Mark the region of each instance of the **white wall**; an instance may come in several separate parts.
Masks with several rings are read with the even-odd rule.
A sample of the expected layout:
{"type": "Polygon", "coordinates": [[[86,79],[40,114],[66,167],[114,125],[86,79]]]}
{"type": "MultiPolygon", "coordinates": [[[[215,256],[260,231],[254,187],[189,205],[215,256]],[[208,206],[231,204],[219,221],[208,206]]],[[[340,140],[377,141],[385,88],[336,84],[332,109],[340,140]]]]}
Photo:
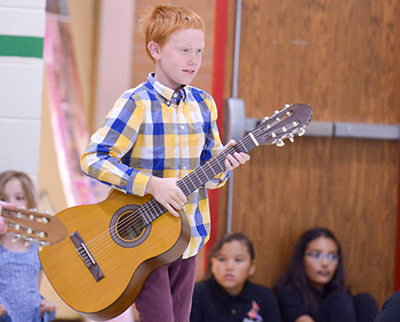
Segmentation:
{"type": "Polygon", "coordinates": [[[131,82],[131,69],[133,54],[135,0],[102,0],[101,5],[98,55],[97,78],[97,87],[95,92],[96,118],[94,125],[94,130],[98,128],[102,123],[106,115],[111,109],[115,102],[124,91],[132,87],[131,82]]]}
{"type": "Polygon", "coordinates": [[[0,0],[0,152],[0,171],[11,170],[9,169],[24,171],[31,175],[35,181],[37,177],[39,162],[39,155],[41,115],[43,64],[42,53],[36,48],[30,47],[32,40],[36,45],[43,42],[45,27],[45,0],[0,0]],[[20,53],[23,47],[23,54],[20,53]]]}

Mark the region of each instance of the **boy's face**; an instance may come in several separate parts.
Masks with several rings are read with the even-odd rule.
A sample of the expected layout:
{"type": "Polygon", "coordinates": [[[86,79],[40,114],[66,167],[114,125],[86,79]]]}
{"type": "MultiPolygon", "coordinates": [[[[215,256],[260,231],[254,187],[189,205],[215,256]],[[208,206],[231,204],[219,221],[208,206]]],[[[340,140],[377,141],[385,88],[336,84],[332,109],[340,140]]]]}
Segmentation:
{"type": "Polygon", "coordinates": [[[180,29],[172,34],[162,48],[156,43],[152,42],[148,44],[150,52],[156,61],[156,70],[155,79],[162,84],[178,92],[184,85],[190,84],[194,77],[197,73],[201,65],[202,59],[202,55],[205,46],[204,39],[204,34],[202,30],[196,29],[180,29]]]}

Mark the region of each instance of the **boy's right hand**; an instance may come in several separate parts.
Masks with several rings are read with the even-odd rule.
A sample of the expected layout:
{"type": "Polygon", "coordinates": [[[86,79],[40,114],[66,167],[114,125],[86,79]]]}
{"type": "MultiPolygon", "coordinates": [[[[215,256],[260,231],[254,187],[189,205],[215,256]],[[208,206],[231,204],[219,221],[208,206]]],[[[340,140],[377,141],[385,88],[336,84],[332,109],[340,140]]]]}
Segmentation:
{"type": "Polygon", "coordinates": [[[146,187],[146,192],[149,193],[173,215],[176,217],[179,217],[179,213],[174,209],[181,210],[187,202],[187,197],[175,183],[180,179],[174,178],[160,178],[153,176],[149,180],[146,187]]]}

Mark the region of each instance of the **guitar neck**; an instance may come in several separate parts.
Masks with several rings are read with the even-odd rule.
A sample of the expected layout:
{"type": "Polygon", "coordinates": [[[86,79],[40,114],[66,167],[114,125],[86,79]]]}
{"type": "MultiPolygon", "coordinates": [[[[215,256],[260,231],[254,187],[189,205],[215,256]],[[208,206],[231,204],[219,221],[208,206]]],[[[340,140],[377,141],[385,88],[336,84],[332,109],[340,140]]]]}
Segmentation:
{"type": "Polygon", "coordinates": [[[11,208],[9,209],[0,207],[0,214],[4,219],[5,224],[8,226],[8,231],[13,233],[16,239],[23,238],[27,243],[38,242],[40,246],[55,244],[67,237],[68,232],[64,224],[58,218],[47,213],[41,213],[34,209],[16,208],[11,208]]]}
{"type": "MultiPolygon", "coordinates": [[[[187,196],[203,185],[212,178],[226,169],[225,164],[225,160],[228,154],[232,154],[235,152],[243,152],[247,153],[254,149],[257,145],[255,139],[252,139],[249,133],[234,146],[231,146],[224,150],[191,173],[178,181],[177,184],[184,194],[187,196]]],[[[168,210],[153,198],[142,206],[139,210],[142,216],[145,225],[149,224],[167,211],[168,210]]]]}
{"type": "MultiPolygon", "coordinates": [[[[223,150],[204,164],[177,182],[177,186],[181,189],[183,193],[187,196],[202,186],[208,181],[226,169],[225,162],[228,154],[232,154],[236,152],[241,153],[241,152],[248,153],[261,144],[274,144],[278,146],[284,146],[283,140],[287,138],[293,142],[293,138],[295,134],[301,136],[304,132],[305,127],[311,119],[312,115],[312,110],[310,106],[306,104],[294,104],[285,106],[283,110],[275,112],[273,116],[264,118],[254,131],[243,137],[235,146],[231,146],[223,150]]],[[[153,198],[142,206],[140,211],[145,224],[148,224],[167,211],[165,207],[160,204],[153,198]]]]}
{"type": "Polygon", "coordinates": [[[236,152],[240,153],[242,152],[247,153],[254,149],[258,144],[254,137],[252,133],[247,135],[239,141],[237,143],[235,146],[231,146],[221,152],[213,158],[208,161],[203,165],[177,182],[178,187],[182,190],[185,195],[187,196],[203,185],[208,181],[218,174],[222,172],[226,169],[225,165],[225,161],[228,154],[232,154],[236,152]]]}

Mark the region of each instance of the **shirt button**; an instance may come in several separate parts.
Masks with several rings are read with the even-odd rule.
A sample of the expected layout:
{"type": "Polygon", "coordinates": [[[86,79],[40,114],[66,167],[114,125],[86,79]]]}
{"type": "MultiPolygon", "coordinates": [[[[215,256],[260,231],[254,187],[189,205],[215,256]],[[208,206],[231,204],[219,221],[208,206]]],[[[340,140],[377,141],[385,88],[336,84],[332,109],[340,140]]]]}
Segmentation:
{"type": "Polygon", "coordinates": [[[183,125],[181,125],[181,129],[184,130],[185,128],[185,126],[183,125]]]}
{"type": "Polygon", "coordinates": [[[174,93],[173,96],[175,99],[177,97],[177,93],[174,93]]]}
{"type": "Polygon", "coordinates": [[[232,315],[236,314],[236,310],[234,309],[232,309],[231,313],[232,315]]]}
{"type": "Polygon", "coordinates": [[[183,170],[186,170],[186,166],[183,166],[183,170]]]}

